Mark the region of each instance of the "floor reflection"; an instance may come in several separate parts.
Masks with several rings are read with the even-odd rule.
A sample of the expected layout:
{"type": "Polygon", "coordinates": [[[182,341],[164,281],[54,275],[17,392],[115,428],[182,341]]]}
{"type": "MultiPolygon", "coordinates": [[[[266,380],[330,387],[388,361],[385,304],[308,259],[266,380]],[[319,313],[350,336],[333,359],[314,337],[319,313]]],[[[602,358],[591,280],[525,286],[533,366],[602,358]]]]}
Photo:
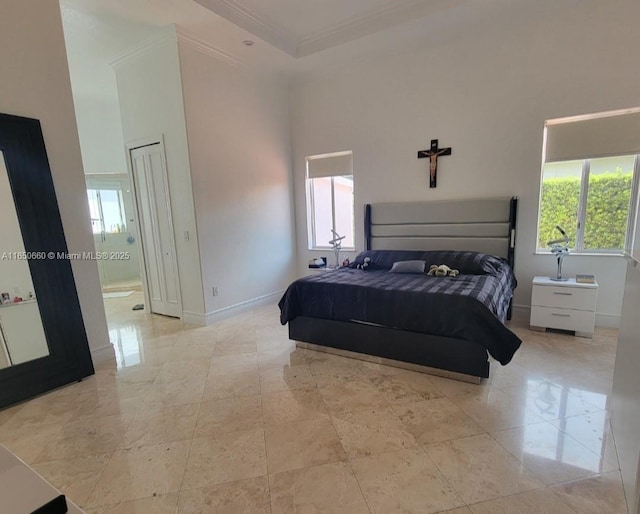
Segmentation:
{"type": "Polygon", "coordinates": [[[119,369],[138,365],[144,362],[144,347],[141,336],[138,329],[134,326],[119,328],[109,330],[110,341],[114,345],[117,367],[119,369]]]}
{"type": "Polygon", "coordinates": [[[605,412],[607,395],[570,387],[565,387],[543,380],[529,380],[527,392],[527,408],[553,423],[545,423],[543,428],[535,424],[526,424],[523,433],[522,447],[525,453],[595,472],[603,471],[603,461],[605,457],[608,428],[608,421],[605,412]],[[590,451],[585,451],[585,447],[569,434],[579,435],[585,423],[584,416],[588,416],[587,429],[591,438],[601,444],[590,444],[590,451]]]}

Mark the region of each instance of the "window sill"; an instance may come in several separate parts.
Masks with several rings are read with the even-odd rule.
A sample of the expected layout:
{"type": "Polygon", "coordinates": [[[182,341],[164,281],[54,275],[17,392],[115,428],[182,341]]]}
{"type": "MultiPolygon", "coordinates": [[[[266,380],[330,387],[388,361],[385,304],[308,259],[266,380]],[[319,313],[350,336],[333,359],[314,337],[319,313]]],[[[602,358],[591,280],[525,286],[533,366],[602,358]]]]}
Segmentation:
{"type": "MultiPolygon", "coordinates": [[[[308,248],[308,251],[327,252],[332,252],[334,251],[332,247],[315,247],[313,248],[308,248]]],[[[356,250],[355,248],[347,247],[342,247],[341,249],[340,247],[340,252],[355,252],[356,250]]]]}
{"type": "MultiPolygon", "coordinates": [[[[567,255],[571,257],[577,256],[578,257],[624,257],[624,252],[614,253],[613,252],[609,253],[585,252],[576,252],[570,251],[567,255]]],[[[554,255],[551,251],[536,250],[533,255],[554,255]]]]}

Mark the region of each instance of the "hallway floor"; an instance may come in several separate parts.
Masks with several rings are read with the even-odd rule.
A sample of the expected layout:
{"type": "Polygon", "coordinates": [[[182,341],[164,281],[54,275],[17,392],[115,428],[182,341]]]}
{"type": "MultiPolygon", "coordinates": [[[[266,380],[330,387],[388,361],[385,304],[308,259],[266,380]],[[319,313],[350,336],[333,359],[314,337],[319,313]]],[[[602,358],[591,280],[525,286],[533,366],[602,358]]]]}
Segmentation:
{"type": "Polygon", "coordinates": [[[0,440],[89,513],[287,513],[292,512],[497,514],[501,513],[622,514],[626,512],[618,463],[607,414],[612,379],[617,331],[599,328],[592,341],[563,334],[531,332],[522,323],[511,326],[525,341],[509,366],[494,365],[492,378],[479,386],[296,348],[279,322],[276,305],[263,306],[208,327],[185,326],[181,321],[130,310],[142,301],[140,292],[127,298],[105,300],[117,361],[100,364],[92,377],[0,413],[0,440]]]}

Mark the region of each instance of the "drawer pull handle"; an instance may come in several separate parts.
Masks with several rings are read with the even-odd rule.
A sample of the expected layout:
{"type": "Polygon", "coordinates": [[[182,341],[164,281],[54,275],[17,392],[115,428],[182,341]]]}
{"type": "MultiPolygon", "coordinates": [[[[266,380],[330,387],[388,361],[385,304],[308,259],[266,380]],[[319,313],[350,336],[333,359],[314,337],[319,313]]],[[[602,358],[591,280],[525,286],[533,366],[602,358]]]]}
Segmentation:
{"type": "Polygon", "coordinates": [[[573,294],[574,293],[564,292],[553,292],[553,294],[558,295],[572,296],[573,294]]]}
{"type": "Polygon", "coordinates": [[[550,313],[554,316],[565,317],[571,317],[571,315],[569,314],[564,314],[554,313],[550,313]]]}

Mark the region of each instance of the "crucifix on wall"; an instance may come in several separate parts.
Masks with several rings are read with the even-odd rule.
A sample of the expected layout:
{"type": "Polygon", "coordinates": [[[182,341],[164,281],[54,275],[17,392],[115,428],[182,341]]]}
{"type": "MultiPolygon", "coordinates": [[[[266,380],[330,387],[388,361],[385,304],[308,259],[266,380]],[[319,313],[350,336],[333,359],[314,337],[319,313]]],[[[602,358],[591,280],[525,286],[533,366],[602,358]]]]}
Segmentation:
{"type": "Polygon", "coordinates": [[[433,139],[429,150],[418,151],[418,158],[429,158],[429,188],[436,188],[438,157],[442,155],[451,155],[452,151],[451,147],[445,148],[438,148],[438,139],[433,139]]]}

